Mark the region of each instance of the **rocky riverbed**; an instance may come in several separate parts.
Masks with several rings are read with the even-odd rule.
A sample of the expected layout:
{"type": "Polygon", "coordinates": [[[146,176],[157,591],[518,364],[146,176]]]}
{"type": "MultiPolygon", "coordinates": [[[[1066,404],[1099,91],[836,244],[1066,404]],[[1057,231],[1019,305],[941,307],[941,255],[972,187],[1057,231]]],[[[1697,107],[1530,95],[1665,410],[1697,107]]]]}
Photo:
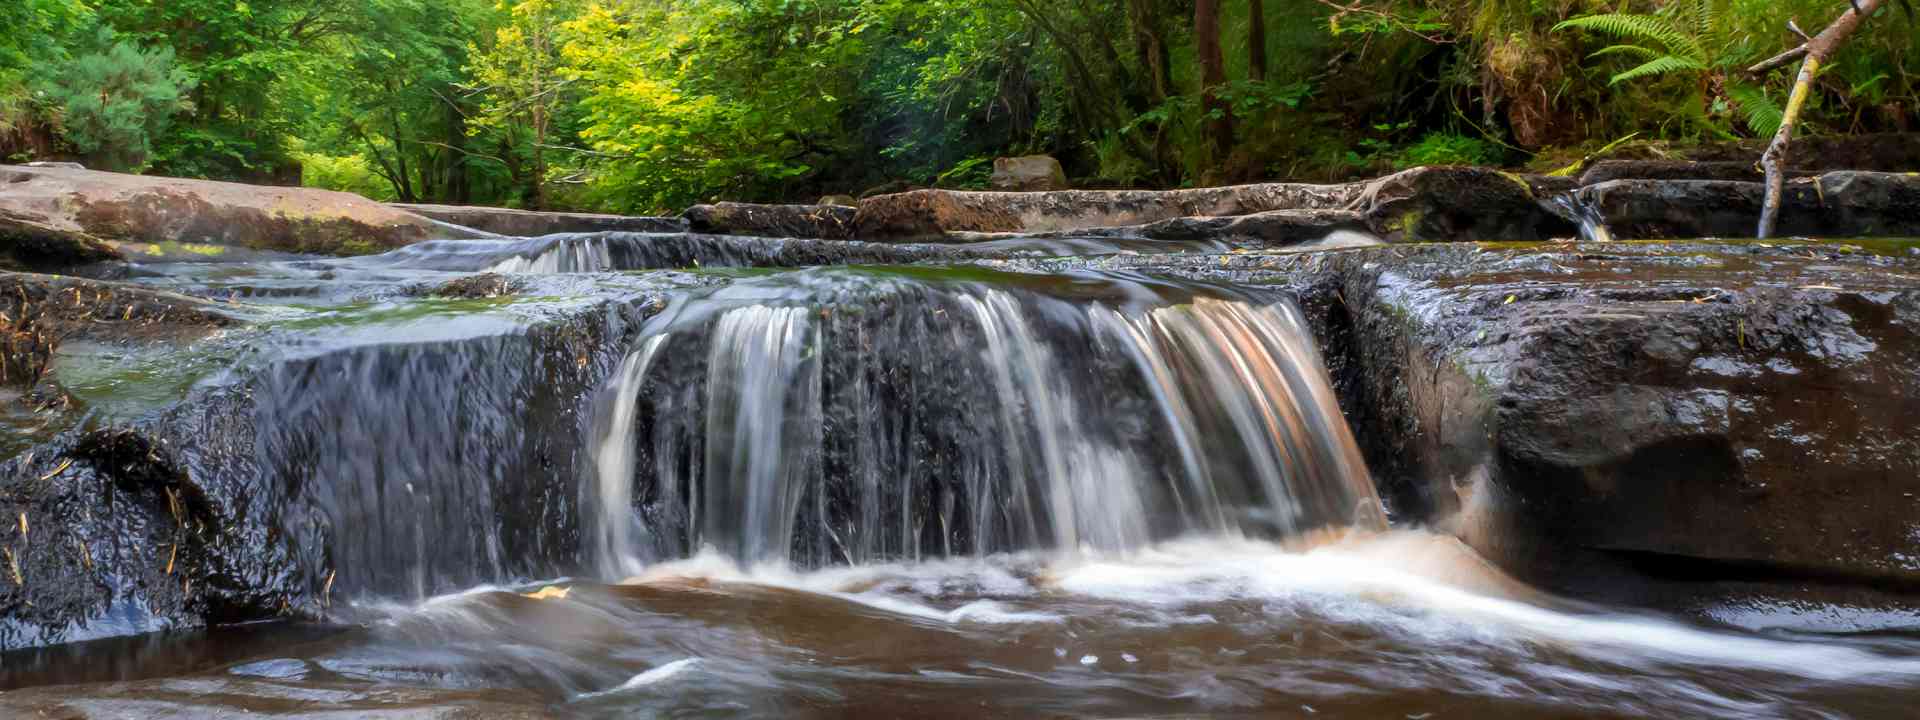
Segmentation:
{"type": "Polygon", "coordinates": [[[1757,213],[1758,183],[1716,164],[1599,164],[1578,179],[1435,167],[1345,186],[1263,185],[1185,191],[907,192],[844,206],[701,206],[678,218],[620,218],[380,205],[332,193],[0,167],[0,231],[17,270],[0,274],[8,458],[0,466],[0,647],[16,649],[274,619],[351,621],[371,603],[594,572],[609,539],[681,559],[726,536],[741,561],[765,552],[809,569],[1091,545],[1116,552],[1202,528],[1284,539],[1346,526],[1354,498],[1297,469],[1343,463],[1253,419],[1325,439],[1347,431],[1390,523],[1447,537],[1544,594],[1747,630],[1889,631],[1920,625],[1920,448],[1910,421],[1920,397],[1920,175],[1811,171],[1791,185],[1782,227],[1805,238],[1738,240],[1757,213]],[[798,488],[759,535],[753,490],[736,489],[743,525],[713,525],[691,509],[722,492],[714,473],[798,488]],[[1234,403],[1272,393],[1302,398],[1323,371],[1332,421],[1299,406],[1234,403]],[[1089,521],[1120,506],[1097,487],[1140,487],[1134,524],[1089,521]],[[642,536],[608,532],[607,502],[633,511],[642,536]],[[1220,478],[1265,472],[1284,481],[1238,489],[1220,478]],[[637,444],[610,467],[606,434],[637,444]],[[1285,335],[1294,312],[1308,350],[1289,351],[1285,335]],[[1178,522],[1149,510],[1178,504],[1178,522]]]}

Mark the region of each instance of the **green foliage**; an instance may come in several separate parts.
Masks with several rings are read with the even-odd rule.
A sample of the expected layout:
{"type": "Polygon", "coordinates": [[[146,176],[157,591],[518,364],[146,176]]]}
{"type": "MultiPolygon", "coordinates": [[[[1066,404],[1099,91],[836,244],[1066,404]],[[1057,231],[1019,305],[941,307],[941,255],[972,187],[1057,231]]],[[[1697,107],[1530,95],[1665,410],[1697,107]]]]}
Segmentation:
{"type": "MultiPolygon", "coordinates": [[[[385,198],[630,212],[672,211],[705,200],[797,201],[898,183],[980,188],[994,156],[1052,153],[1081,181],[1104,186],[1171,186],[1267,179],[1337,180],[1419,164],[1500,164],[1542,152],[1534,164],[1551,170],[1615,137],[1676,144],[1771,133],[1793,69],[1752,77],[1743,68],[1798,42],[1780,29],[1792,17],[1813,30],[1839,13],[1837,0],[1356,0],[1267,4],[1264,32],[1254,33],[1246,3],[1221,2],[1219,37],[1225,80],[1203,88],[1189,0],[354,0],[13,0],[0,8],[0,159],[99,155],[95,163],[241,181],[301,181],[385,198]],[[78,85],[107,82],[103,66],[147,67],[171,48],[171,65],[90,108],[78,85]],[[1209,126],[1231,117],[1230,143],[1217,148],[1209,126]],[[1254,41],[1269,59],[1263,80],[1253,80],[1254,41]],[[95,39],[100,28],[139,56],[95,39]]],[[[1890,9],[1827,65],[1803,121],[1810,132],[1871,132],[1913,127],[1920,102],[1920,34],[1890,9]]]]}
{"type": "Polygon", "coordinates": [[[293,156],[300,162],[302,169],[302,184],[306,186],[356,193],[378,201],[393,201],[399,199],[392,184],[375,170],[375,164],[363,155],[332,156],[295,149],[293,156]]]}
{"type": "Polygon", "coordinates": [[[173,50],[167,46],[145,51],[130,42],[113,42],[104,50],[79,56],[59,71],[48,70],[40,90],[58,109],[60,124],[70,142],[99,168],[134,171],[143,167],[151,154],[154,138],[164,133],[173,116],[190,108],[184,96],[195,82],[185,71],[175,67],[173,50]]]}
{"type": "Polygon", "coordinates": [[[1590,56],[1627,55],[1644,59],[1643,63],[1614,75],[1611,84],[1676,72],[1708,70],[1711,59],[1697,36],[1703,28],[1713,28],[1719,15],[1703,0],[1684,0],[1668,6],[1669,13],[1661,15],[1610,14],[1579,17],[1559,23],[1553,30],[1587,30],[1642,43],[1615,45],[1603,48],[1590,56]]]}
{"type": "Polygon", "coordinates": [[[1433,165],[1499,165],[1503,159],[1506,151],[1498,145],[1482,139],[1446,132],[1433,132],[1425,135],[1417,142],[1400,151],[1394,161],[1396,167],[1404,168],[1433,165]]]}

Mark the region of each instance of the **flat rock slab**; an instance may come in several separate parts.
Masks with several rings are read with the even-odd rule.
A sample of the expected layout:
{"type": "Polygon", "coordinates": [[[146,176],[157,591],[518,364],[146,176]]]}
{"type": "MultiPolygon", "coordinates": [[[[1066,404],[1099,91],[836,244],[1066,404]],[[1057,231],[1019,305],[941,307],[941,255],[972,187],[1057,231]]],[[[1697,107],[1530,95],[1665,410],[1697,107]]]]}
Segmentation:
{"type": "Polygon", "coordinates": [[[1549,204],[1553,197],[1575,189],[1572,179],[1516,175],[1480,168],[1418,168],[1368,182],[1333,185],[1266,184],[1170,191],[1068,191],[1025,193],[924,190],[864,199],[854,223],[855,238],[893,240],[949,236],[958,233],[1072,233],[1126,227],[1135,236],[1181,235],[1197,240],[1210,229],[1232,234],[1260,225],[1279,227],[1272,216],[1239,224],[1215,219],[1286,213],[1349,212],[1361,217],[1367,231],[1398,241],[1537,239],[1570,236],[1576,228],[1549,204]]]}
{"type": "Polygon", "coordinates": [[[1078,190],[1030,193],[923,190],[864,199],[854,222],[854,235],[864,239],[888,240],[936,237],[950,232],[983,232],[996,233],[1064,231],[1141,225],[1187,217],[1214,217],[1251,214],[1276,210],[1342,209],[1354,200],[1358,187],[1293,184],[1266,184],[1215,188],[1163,191],[1108,191],[1078,190]]]}
{"type": "MultiPolygon", "coordinates": [[[[1598,212],[1618,239],[1702,238],[1707,237],[1741,238],[1755,235],[1765,192],[1763,183],[1716,180],[1613,180],[1582,188],[1577,192],[1583,203],[1598,212]]],[[[1920,173],[1835,172],[1789,181],[1783,196],[1778,235],[1836,238],[1920,236],[1920,173]]]]}
{"type": "Polygon", "coordinates": [[[722,202],[709,205],[697,205],[687,209],[683,215],[689,230],[696,233],[781,238],[804,238],[834,240],[850,239],[854,234],[856,208],[837,205],[778,205],[722,202]]]}
{"type": "Polygon", "coordinates": [[[521,237],[534,237],[562,233],[619,231],[626,232],[659,233],[679,232],[685,229],[684,221],[678,218],[631,216],[603,214],[529,211],[525,210],[478,206],[390,203],[390,207],[438,221],[498,235],[521,237]]]}
{"type": "Polygon", "coordinates": [[[449,230],[424,218],[348,193],[302,188],[271,187],[58,168],[0,166],[0,211],[60,230],[82,232],[105,240],[205,243],[278,251],[334,255],[355,255],[381,252],[433,237],[448,237],[449,230]]]}

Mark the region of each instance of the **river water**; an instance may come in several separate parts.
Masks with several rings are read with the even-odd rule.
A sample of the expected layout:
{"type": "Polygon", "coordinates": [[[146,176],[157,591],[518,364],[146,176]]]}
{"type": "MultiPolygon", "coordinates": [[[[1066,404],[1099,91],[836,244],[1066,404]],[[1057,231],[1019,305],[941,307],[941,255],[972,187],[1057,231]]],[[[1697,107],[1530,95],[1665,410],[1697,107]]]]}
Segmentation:
{"type": "Polygon", "coordinates": [[[198,383],[252,383],[266,471],[298,475],[311,526],[345,529],[325,536],[325,618],[103,640],[0,655],[0,715],[26,717],[1137,717],[1911,717],[1920,705],[1920,639],[1909,633],[1827,634],[1732,629],[1550,596],[1502,574],[1453,538],[1389,523],[1300,312],[1281,294],[1114,274],[1023,275],[885,268],[714,271],[660,285],[640,267],[754,263],[651,257],[624,236],[432,244],[366,260],[259,258],[240,264],[156,264],[139,269],[143,283],[265,306],[251,359],[198,383]],[[589,383],[557,396],[534,326],[604,309],[578,300],[634,284],[666,292],[597,349],[567,348],[589,383]],[[533,284],[532,299],[450,303],[400,291],[485,270],[509,272],[533,284]],[[555,487],[523,518],[514,487],[555,487]],[[530,532],[543,559],[513,556],[530,532]]]}

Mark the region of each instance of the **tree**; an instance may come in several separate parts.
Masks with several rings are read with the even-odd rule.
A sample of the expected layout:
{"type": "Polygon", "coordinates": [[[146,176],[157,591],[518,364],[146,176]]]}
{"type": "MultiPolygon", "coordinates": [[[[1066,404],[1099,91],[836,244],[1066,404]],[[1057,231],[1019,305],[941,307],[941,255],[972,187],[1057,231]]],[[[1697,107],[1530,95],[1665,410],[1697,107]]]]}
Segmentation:
{"type": "Polygon", "coordinates": [[[522,131],[528,134],[531,169],[515,173],[523,184],[526,205],[536,209],[547,207],[547,150],[556,107],[563,103],[562,93],[572,82],[561,75],[562,24],[573,18],[573,9],[567,0],[523,0],[511,7],[508,22],[496,31],[491,46],[469,48],[475,88],[485,94],[476,125],[503,130],[510,136],[522,131]]]}
{"type": "Polygon", "coordinates": [[[1793,87],[1779,127],[1760,162],[1766,173],[1766,192],[1756,237],[1763,239],[1770,238],[1776,229],[1781,199],[1784,191],[1785,175],[1791,138],[1809,96],[1813,82],[1822,67],[1852,36],[1855,32],[1882,5],[1882,0],[1852,0],[1853,4],[1822,32],[1805,43],[1804,62],[1793,87]]]}
{"type": "Polygon", "coordinates": [[[1266,18],[1263,0],[1249,0],[1248,38],[1249,54],[1249,79],[1256,82],[1264,82],[1267,78],[1269,66],[1267,52],[1266,18]]]}
{"type": "Polygon", "coordinates": [[[1226,83],[1225,64],[1220,38],[1220,9],[1218,0],[1195,0],[1194,34],[1199,60],[1207,140],[1213,151],[1212,166],[1216,168],[1223,166],[1231,152],[1234,140],[1233,119],[1230,107],[1219,92],[1226,83]]]}
{"type": "Polygon", "coordinates": [[[163,133],[174,116],[191,108],[184,95],[195,83],[185,71],[174,66],[174,53],[168,46],[144,51],[132,42],[111,43],[105,50],[80,56],[58,71],[47,70],[43,90],[60,109],[60,122],[70,142],[97,168],[128,171],[144,168],[150,156],[153,138],[163,133]]]}

